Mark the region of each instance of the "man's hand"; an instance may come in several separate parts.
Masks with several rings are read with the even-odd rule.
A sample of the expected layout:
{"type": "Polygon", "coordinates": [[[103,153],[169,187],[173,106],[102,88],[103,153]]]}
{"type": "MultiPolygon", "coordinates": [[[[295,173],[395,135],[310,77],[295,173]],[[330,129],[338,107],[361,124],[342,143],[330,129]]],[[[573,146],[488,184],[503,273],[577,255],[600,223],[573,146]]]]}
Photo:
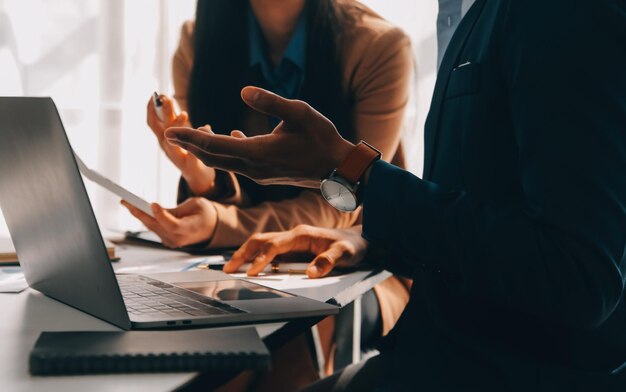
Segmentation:
{"type": "MultiPolygon", "coordinates": [[[[211,191],[215,183],[216,174],[215,169],[206,166],[197,158],[183,149],[167,142],[164,136],[165,130],[170,127],[190,127],[191,125],[188,118],[188,114],[184,111],[176,115],[173,102],[168,96],[161,95],[160,98],[163,104],[162,108],[163,122],[159,119],[152,99],[151,97],[147,105],[147,123],[155,135],[161,147],[170,160],[181,172],[193,193],[197,195],[205,195],[211,191]]],[[[204,131],[210,130],[210,126],[206,126],[200,129],[204,131]]]]}
{"type": "Polygon", "coordinates": [[[254,87],[247,87],[242,90],[242,98],[250,107],[262,113],[282,119],[281,123],[269,134],[246,138],[241,131],[233,131],[230,136],[198,132],[188,128],[174,127],[167,130],[165,136],[171,144],[182,147],[203,161],[205,165],[239,173],[251,178],[261,184],[283,184],[314,188],[318,188],[321,179],[329,175],[347,156],[354,146],[340,136],[332,122],[304,102],[295,100],[288,100],[265,90],[254,87]]]}
{"type": "Polygon", "coordinates": [[[304,252],[316,255],[314,259],[308,266],[306,271],[309,278],[319,278],[327,275],[336,267],[352,267],[360,263],[365,257],[368,245],[367,241],[361,237],[362,227],[358,226],[348,229],[337,229],[319,228],[305,225],[301,225],[289,231],[284,232],[255,234],[235,252],[231,259],[224,267],[223,271],[227,273],[235,273],[243,264],[252,263],[247,272],[248,276],[255,276],[260,272],[279,255],[294,252],[304,252]]]}
{"type": "Polygon", "coordinates": [[[152,209],[154,218],[146,214],[142,211],[122,200],[122,204],[138,219],[150,230],[157,234],[161,239],[164,245],[171,248],[178,248],[203,242],[212,238],[217,222],[217,212],[211,201],[204,198],[190,198],[175,208],[171,209],[163,209],[159,204],[152,204],[152,209]]]}

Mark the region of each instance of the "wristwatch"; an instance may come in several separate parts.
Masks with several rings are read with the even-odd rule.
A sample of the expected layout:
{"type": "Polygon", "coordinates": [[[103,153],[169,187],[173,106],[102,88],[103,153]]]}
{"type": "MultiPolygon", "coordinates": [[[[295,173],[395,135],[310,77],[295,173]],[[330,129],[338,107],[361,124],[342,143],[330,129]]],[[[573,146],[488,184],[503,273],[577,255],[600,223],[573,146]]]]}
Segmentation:
{"type": "Polygon", "coordinates": [[[321,192],[324,197],[332,206],[341,211],[346,212],[351,212],[355,210],[361,202],[361,196],[360,187],[361,179],[367,170],[373,163],[381,158],[382,154],[372,146],[361,140],[348,155],[341,165],[332,172],[329,177],[323,180],[320,187],[321,192]]]}

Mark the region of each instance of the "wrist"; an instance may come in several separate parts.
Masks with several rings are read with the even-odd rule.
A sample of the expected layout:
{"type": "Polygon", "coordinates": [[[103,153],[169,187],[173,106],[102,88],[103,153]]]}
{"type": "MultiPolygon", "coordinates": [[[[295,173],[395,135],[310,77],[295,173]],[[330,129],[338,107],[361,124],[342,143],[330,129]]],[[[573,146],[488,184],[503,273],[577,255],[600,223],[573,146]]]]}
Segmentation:
{"type": "Polygon", "coordinates": [[[189,168],[188,170],[182,170],[181,173],[182,177],[184,178],[193,194],[199,196],[203,196],[209,198],[213,195],[215,195],[218,190],[219,185],[217,179],[216,170],[203,165],[189,168]]]}
{"type": "Polygon", "coordinates": [[[209,215],[209,229],[207,233],[207,237],[204,242],[210,243],[214,237],[216,232],[219,220],[219,216],[217,208],[214,202],[206,200],[209,205],[211,212],[209,215]]]}
{"type": "Polygon", "coordinates": [[[372,169],[373,166],[375,162],[375,160],[368,168],[361,179],[361,183],[363,187],[367,186],[372,169]]]}
{"type": "Polygon", "coordinates": [[[182,176],[187,183],[188,187],[192,191],[193,195],[200,196],[207,196],[214,192],[215,186],[215,180],[198,179],[193,176],[186,176],[183,174],[182,176]]]}
{"type": "Polygon", "coordinates": [[[334,207],[341,211],[348,212],[354,211],[361,203],[363,199],[365,185],[369,178],[370,169],[373,163],[381,158],[381,153],[377,149],[362,140],[357,145],[345,150],[342,154],[348,151],[347,155],[343,159],[333,172],[321,183],[320,190],[325,199],[334,207]]]}

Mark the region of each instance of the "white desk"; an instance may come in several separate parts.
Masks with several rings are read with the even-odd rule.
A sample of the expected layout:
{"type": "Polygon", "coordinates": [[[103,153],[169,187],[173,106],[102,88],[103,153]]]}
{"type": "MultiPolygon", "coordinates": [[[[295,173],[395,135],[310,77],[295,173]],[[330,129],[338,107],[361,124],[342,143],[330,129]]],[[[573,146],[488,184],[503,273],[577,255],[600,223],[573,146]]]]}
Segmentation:
{"type": "MultiPolygon", "coordinates": [[[[105,331],[119,330],[110,324],[49,298],[34,290],[29,289],[19,294],[0,294],[1,317],[0,324],[0,391],[87,391],[91,392],[106,391],[170,391],[192,379],[196,373],[148,374],[57,377],[32,377],[28,372],[28,355],[41,331],[61,331],[82,330],[105,331]]],[[[319,281],[317,285],[304,288],[293,288],[285,291],[323,301],[333,300],[343,306],[350,302],[390,275],[386,272],[371,273],[365,272],[354,273],[319,281]]],[[[185,253],[148,248],[135,245],[123,244],[118,247],[118,253],[123,259],[114,265],[116,270],[129,270],[134,269],[148,273],[156,266],[164,267],[193,259],[198,259],[202,256],[191,256],[185,253]]],[[[257,329],[262,337],[280,338],[280,332],[290,323],[257,324],[257,329]]],[[[263,284],[272,287],[272,280],[265,280],[263,284]]]]}

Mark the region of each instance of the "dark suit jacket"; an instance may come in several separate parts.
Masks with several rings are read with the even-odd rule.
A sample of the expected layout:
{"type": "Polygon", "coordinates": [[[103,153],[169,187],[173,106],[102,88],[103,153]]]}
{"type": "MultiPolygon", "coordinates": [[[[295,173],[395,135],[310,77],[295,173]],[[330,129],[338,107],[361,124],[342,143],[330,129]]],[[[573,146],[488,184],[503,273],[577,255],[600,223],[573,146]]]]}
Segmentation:
{"type": "Polygon", "coordinates": [[[389,251],[387,269],[414,277],[411,302],[383,348],[392,359],[387,362],[394,375],[386,382],[409,385],[420,391],[509,390],[519,391],[626,390],[626,378],[620,368],[626,361],[626,304],[624,300],[624,273],[626,269],[626,2],[622,0],[478,0],[463,20],[451,42],[440,69],[425,133],[426,162],[423,180],[383,162],[375,163],[366,191],[364,209],[364,236],[375,246],[389,251]]]}

